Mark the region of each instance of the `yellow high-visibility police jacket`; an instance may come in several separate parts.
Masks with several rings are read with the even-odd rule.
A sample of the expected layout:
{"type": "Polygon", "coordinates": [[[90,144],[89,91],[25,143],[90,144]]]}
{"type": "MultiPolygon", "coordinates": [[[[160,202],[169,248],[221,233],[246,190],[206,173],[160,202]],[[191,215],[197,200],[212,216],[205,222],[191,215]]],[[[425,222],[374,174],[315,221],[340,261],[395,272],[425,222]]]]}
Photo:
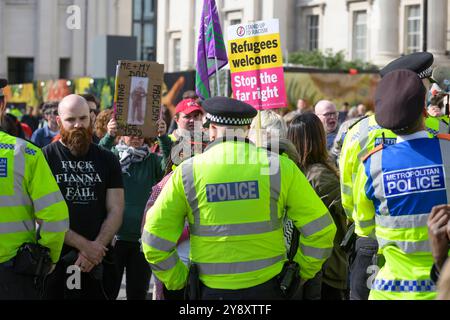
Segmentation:
{"type": "MultiPolygon", "coordinates": [[[[341,192],[342,204],[348,218],[351,219],[355,207],[354,196],[354,190],[353,186],[356,174],[362,158],[375,147],[382,143],[384,133],[384,145],[390,145],[395,144],[397,136],[392,131],[383,128],[378,125],[375,119],[375,115],[373,115],[362,119],[351,127],[347,133],[343,144],[339,160],[339,164],[341,184],[341,192]]],[[[425,120],[426,129],[430,138],[434,137],[440,133],[448,133],[448,125],[449,121],[447,116],[437,118],[428,116],[425,120]]]]}
{"type": "Polygon", "coordinates": [[[190,227],[190,260],[199,266],[200,280],[208,287],[218,289],[239,289],[252,287],[264,283],[278,275],[287,259],[283,233],[282,219],[286,213],[301,233],[299,249],[295,258],[300,265],[300,276],[304,279],[311,279],[320,270],[323,263],[331,254],[336,227],[326,207],[296,165],[286,157],[273,153],[235,137],[234,141],[217,140],[208,147],[204,153],[186,161],[177,168],[163,190],[153,207],[149,210],[142,238],[143,251],[155,274],[171,290],[179,290],[186,285],[188,269],[180,260],[175,249],[187,216],[190,227]]]}
{"type": "Polygon", "coordinates": [[[30,143],[0,131],[0,263],[8,261],[15,257],[20,246],[25,243],[36,242],[36,223],[41,224],[39,244],[50,249],[50,255],[52,260],[55,264],[59,259],[64,240],[65,234],[69,227],[68,208],[50,169],[40,149],[30,143]]]}
{"type": "Polygon", "coordinates": [[[434,299],[436,295],[436,287],[429,276],[433,261],[428,235],[427,221],[432,208],[437,205],[448,203],[450,199],[450,141],[428,137],[424,130],[413,135],[401,137],[405,140],[384,148],[380,144],[372,153],[359,168],[354,187],[358,191],[355,198],[356,206],[353,217],[355,224],[355,232],[360,236],[376,237],[380,250],[386,261],[372,285],[370,299],[434,299]]]}

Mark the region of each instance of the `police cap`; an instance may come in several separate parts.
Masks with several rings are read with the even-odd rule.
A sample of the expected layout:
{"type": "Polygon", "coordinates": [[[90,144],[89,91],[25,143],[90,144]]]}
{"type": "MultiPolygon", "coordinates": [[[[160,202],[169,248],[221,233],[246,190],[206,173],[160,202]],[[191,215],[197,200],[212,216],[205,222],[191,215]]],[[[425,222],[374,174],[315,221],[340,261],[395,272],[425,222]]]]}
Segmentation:
{"type": "Polygon", "coordinates": [[[244,102],[234,99],[226,97],[214,97],[203,102],[202,106],[207,113],[207,120],[212,123],[221,125],[242,126],[251,124],[253,119],[257,114],[257,110],[250,105],[244,102]]]}
{"type": "Polygon", "coordinates": [[[424,110],[425,104],[426,89],[417,74],[409,70],[395,70],[386,75],[379,83],[375,95],[375,115],[377,123],[382,127],[392,130],[406,130],[409,126],[414,124],[424,110]]]}
{"type": "Polygon", "coordinates": [[[0,97],[3,96],[3,91],[2,89],[7,86],[8,82],[6,79],[1,79],[0,77],[0,97]]]}
{"type": "Polygon", "coordinates": [[[403,69],[407,69],[413,71],[418,75],[420,79],[429,78],[432,74],[432,69],[431,67],[434,61],[434,58],[432,54],[428,52],[416,52],[411,54],[401,57],[391,62],[380,71],[381,78],[385,76],[389,73],[395,70],[403,69]]]}

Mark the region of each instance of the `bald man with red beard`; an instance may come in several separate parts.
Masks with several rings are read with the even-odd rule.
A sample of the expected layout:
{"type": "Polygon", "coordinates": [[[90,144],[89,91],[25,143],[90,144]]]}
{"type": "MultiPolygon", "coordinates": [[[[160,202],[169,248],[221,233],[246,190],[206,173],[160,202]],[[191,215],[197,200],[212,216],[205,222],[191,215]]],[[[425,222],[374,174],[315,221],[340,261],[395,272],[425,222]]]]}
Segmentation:
{"type": "Polygon", "coordinates": [[[116,299],[111,294],[117,275],[113,259],[111,243],[122,222],[124,203],[124,194],[121,170],[118,159],[110,152],[92,143],[92,127],[89,107],[85,99],[78,95],[69,95],[60,102],[58,110],[57,122],[61,133],[61,139],[45,147],[43,151],[46,158],[69,208],[70,228],[66,235],[61,260],[58,264],[54,273],[49,277],[47,289],[45,295],[45,299],[62,299],[87,300],[116,299]],[[77,282],[77,274],[82,281],[77,282]]]}

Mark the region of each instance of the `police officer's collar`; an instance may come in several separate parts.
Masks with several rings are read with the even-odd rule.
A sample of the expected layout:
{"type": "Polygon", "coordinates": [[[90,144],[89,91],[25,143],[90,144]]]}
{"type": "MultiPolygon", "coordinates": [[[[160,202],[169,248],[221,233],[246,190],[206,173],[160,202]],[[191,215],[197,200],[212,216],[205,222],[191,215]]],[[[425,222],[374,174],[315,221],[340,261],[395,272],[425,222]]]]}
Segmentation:
{"type": "Polygon", "coordinates": [[[397,138],[397,143],[403,142],[406,141],[418,139],[427,138],[429,137],[427,131],[423,130],[407,135],[398,135],[397,138]]]}
{"type": "Polygon", "coordinates": [[[218,138],[212,142],[206,147],[205,152],[209,150],[213,147],[219,144],[230,141],[238,142],[242,142],[254,145],[254,143],[247,138],[243,138],[234,136],[225,136],[218,138]]]}

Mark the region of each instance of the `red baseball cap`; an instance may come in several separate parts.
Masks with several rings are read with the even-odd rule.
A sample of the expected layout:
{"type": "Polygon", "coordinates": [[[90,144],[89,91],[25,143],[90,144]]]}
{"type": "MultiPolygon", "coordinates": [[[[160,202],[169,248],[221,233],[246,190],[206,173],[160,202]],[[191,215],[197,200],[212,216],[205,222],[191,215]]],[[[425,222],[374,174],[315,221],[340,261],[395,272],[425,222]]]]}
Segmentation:
{"type": "Polygon", "coordinates": [[[183,99],[176,107],[176,114],[183,113],[187,115],[193,113],[191,112],[200,111],[203,113],[203,110],[199,103],[195,100],[197,99],[183,99]]]}

